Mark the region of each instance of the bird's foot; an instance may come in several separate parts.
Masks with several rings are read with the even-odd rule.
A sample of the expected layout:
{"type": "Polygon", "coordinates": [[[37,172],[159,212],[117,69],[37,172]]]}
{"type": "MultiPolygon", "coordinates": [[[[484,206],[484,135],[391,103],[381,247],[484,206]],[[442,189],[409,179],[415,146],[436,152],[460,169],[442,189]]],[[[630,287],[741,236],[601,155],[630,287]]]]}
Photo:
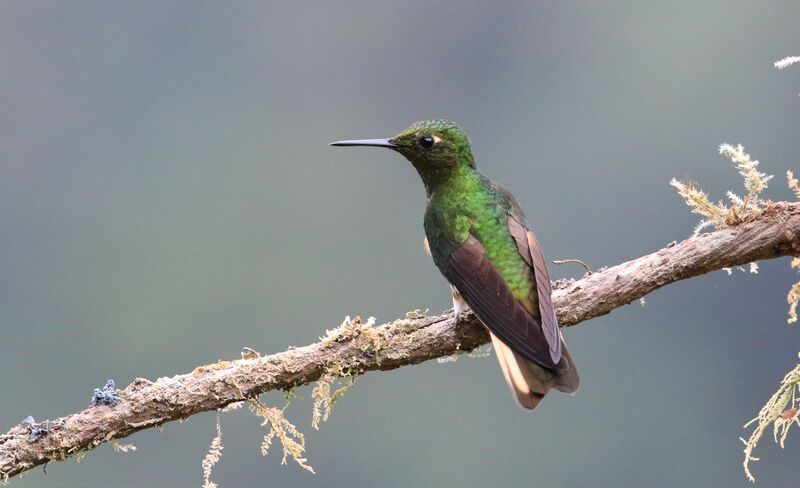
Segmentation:
{"type": "Polygon", "coordinates": [[[455,288],[451,286],[451,289],[453,301],[453,310],[455,317],[455,321],[457,325],[464,314],[470,311],[469,306],[460,294],[455,288]]]}

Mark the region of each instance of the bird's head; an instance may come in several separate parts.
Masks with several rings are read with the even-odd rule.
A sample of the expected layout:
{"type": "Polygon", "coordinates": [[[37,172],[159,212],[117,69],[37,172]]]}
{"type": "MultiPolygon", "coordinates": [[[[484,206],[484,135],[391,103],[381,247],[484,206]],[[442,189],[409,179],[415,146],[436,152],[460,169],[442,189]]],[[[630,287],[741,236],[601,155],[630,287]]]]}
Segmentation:
{"type": "Polygon", "coordinates": [[[332,143],[333,146],[368,146],[389,148],[400,153],[410,161],[420,175],[429,193],[439,184],[451,178],[460,171],[473,169],[475,165],[468,138],[456,123],[445,120],[429,120],[416,122],[390,139],[345,140],[332,143]]]}

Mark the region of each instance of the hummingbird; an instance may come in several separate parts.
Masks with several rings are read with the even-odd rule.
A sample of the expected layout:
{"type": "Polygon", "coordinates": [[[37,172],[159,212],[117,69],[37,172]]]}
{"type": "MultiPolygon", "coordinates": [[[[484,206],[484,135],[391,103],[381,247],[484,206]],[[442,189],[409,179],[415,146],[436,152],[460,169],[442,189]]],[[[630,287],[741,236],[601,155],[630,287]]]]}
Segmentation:
{"type": "Polygon", "coordinates": [[[424,217],[425,247],[435,264],[451,286],[456,321],[470,308],[488,330],[503,375],[519,406],[527,410],[533,410],[551,388],[573,394],[579,387],[578,372],[560,332],[552,299],[551,283],[545,260],[524,213],[511,193],[485,176],[476,167],[469,140],[459,125],[447,120],[418,121],[389,139],[342,140],[331,146],[370,146],[390,149],[403,155],[416,169],[426,189],[427,203],[424,217]]]}

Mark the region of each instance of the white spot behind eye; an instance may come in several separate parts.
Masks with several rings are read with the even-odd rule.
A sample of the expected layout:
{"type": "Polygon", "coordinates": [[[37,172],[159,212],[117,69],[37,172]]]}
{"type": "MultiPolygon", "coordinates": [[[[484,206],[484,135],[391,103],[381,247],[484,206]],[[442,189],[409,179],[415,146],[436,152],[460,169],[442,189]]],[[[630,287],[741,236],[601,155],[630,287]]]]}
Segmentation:
{"type": "Polygon", "coordinates": [[[442,139],[440,137],[433,135],[432,137],[434,144],[434,145],[440,143],[442,139]]]}

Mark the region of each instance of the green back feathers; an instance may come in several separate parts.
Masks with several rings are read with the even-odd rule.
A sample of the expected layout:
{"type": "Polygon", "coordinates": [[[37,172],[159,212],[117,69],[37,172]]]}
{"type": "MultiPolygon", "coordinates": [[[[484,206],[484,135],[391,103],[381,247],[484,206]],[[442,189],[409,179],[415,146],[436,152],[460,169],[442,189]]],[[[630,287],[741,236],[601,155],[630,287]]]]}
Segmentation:
{"type": "Polygon", "coordinates": [[[520,255],[516,244],[509,232],[508,223],[508,216],[514,213],[515,202],[509,200],[510,194],[502,191],[486,177],[476,170],[463,171],[443,185],[430,198],[426,211],[424,224],[433,258],[438,267],[444,267],[450,254],[465,242],[471,234],[482,243],[488,258],[501,274],[516,298],[520,300],[527,299],[534,290],[531,269],[520,255]]]}

